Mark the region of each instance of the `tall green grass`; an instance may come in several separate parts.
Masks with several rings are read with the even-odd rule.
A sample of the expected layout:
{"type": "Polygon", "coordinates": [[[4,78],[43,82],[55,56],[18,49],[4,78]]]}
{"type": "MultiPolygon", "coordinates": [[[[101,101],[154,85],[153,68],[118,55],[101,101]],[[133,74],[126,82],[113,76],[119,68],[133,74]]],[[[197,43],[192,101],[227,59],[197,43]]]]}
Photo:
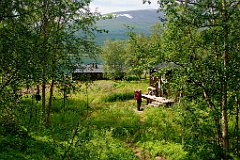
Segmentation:
{"type": "Polygon", "coordinates": [[[131,92],[129,93],[114,93],[106,96],[104,99],[105,102],[109,102],[124,101],[133,99],[133,93],[131,92]]]}
{"type": "Polygon", "coordinates": [[[188,156],[187,158],[188,152],[185,151],[183,145],[171,142],[158,141],[156,140],[154,141],[149,141],[142,143],[139,144],[143,151],[144,150],[148,150],[150,154],[151,157],[154,157],[159,156],[164,157],[169,160],[185,160],[189,158],[188,156]]]}
{"type": "Polygon", "coordinates": [[[62,94],[58,93],[54,95],[51,118],[51,125],[45,126],[42,119],[41,107],[41,103],[32,100],[30,96],[22,98],[21,102],[16,111],[17,120],[13,122],[27,134],[21,137],[19,133],[12,135],[0,136],[0,147],[6,146],[0,154],[0,159],[103,159],[118,159],[133,160],[137,159],[131,148],[125,143],[134,143],[142,149],[147,149],[153,158],[158,155],[173,159],[177,158],[182,159],[185,157],[186,153],[180,143],[181,142],[180,129],[178,123],[176,112],[170,108],[166,110],[162,108],[151,108],[145,109],[143,113],[136,114],[134,110],[135,106],[133,95],[135,89],[142,89],[143,93],[147,92],[148,81],[96,81],[89,85],[79,84],[76,92],[70,94],[63,106],[63,98],[62,94]]]}
{"type": "Polygon", "coordinates": [[[132,152],[130,148],[126,147],[126,145],[121,141],[115,138],[114,137],[112,131],[103,129],[98,130],[97,131],[90,128],[82,132],[78,135],[78,138],[74,148],[69,152],[68,157],[72,159],[89,159],[110,160],[135,160],[137,159],[133,152],[132,152]],[[87,136],[89,137],[86,137],[86,132],[88,132],[87,136]]]}

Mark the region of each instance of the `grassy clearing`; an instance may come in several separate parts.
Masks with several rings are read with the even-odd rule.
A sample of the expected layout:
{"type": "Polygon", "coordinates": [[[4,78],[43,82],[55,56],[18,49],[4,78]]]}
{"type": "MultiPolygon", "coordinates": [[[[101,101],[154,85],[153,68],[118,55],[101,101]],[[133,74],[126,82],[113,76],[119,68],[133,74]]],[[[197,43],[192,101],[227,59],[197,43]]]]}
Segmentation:
{"type": "Polygon", "coordinates": [[[179,143],[181,139],[178,133],[179,127],[174,123],[176,114],[172,109],[167,110],[159,108],[147,108],[142,115],[135,114],[135,103],[133,99],[133,93],[134,89],[140,88],[144,93],[149,83],[146,81],[134,82],[118,81],[120,82],[106,81],[97,81],[89,85],[82,85],[78,92],[69,96],[65,105],[61,94],[55,94],[55,98],[53,104],[51,119],[51,125],[45,128],[41,121],[41,104],[32,100],[31,96],[22,98],[19,108],[16,121],[13,122],[22,129],[13,134],[8,134],[4,136],[0,136],[1,147],[5,146],[3,152],[0,153],[0,159],[104,159],[120,159],[133,160],[137,158],[132,149],[126,144],[130,143],[140,148],[143,152],[147,150],[152,159],[157,156],[162,156],[168,159],[184,159],[187,154],[179,143]],[[18,137],[21,131],[26,135],[18,137]]]}

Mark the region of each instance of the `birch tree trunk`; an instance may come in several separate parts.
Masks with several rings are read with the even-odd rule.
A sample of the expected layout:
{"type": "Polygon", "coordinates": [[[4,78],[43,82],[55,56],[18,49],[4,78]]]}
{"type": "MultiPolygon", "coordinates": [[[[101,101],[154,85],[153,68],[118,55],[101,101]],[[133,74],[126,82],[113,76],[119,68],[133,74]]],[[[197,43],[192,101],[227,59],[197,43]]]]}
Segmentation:
{"type": "Polygon", "coordinates": [[[41,27],[41,33],[43,37],[42,48],[42,109],[43,119],[45,119],[46,100],[46,64],[47,56],[46,58],[47,52],[47,32],[48,16],[47,18],[48,10],[48,0],[44,0],[43,5],[43,17],[41,27]]]}
{"type": "Polygon", "coordinates": [[[223,147],[225,159],[227,159],[227,156],[229,148],[228,128],[227,107],[227,99],[228,81],[227,83],[228,77],[228,72],[227,74],[228,66],[228,32],[227,19],[226,0],[224,0],[222,1],[223,13],[223,21],[224,43],[224,49],[223,58],[224,56],[223,65],[224,65],[223,72],[222,91],[222,99],[221,103],[222,117],[222,131],[223,143],[223,147]]]}

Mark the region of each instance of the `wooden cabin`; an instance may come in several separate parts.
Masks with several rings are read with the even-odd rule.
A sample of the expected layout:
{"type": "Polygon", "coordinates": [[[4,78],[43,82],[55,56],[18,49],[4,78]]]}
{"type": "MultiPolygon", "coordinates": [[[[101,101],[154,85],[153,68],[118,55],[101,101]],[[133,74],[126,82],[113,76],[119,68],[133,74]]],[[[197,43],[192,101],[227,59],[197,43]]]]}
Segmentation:
{"type": "Polygon", "coordinates": [[[166,62],[164,63],[163,63],[153,66],[151,70],[150,71],[150,79],[149,83],[150,87],[148,88],[148,92],[153,92],[153,96],[154,95],[158,97],[168,97],[171,93],[169,92],[171,92],[168,81],[170,78],[172,74],[172,70],[177,67],[180,66],[172,62],[166,62]]]}
{"type": "Polygon", "coordinates": [[[72,79],[75,80],[101,80],[106,78],[104,78],[104,74],[103,65],[101,64],[93,63],[89,63],[91,64],[82,65],[76,68],[74,72],[72,74],[72,79]]]}

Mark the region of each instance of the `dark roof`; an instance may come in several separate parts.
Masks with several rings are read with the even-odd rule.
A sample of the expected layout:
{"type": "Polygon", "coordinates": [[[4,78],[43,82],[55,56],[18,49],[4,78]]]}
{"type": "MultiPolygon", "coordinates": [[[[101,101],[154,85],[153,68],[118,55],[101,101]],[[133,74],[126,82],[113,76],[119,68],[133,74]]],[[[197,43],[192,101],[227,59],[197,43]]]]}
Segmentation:
{"type": "Polygon", "coordinates": [[[86,65],[83,65],[75,70],[74,73],[102,73],[104,72],[103,65],[101,64],[90,64],[86,65]]]}
{"type": "Polygon", "coordinates": [[[155,71],[159,71],[161,69],[167,68],[166,69],[179,67],[180,65],[177,64],[173,62],[163,62],[165,63],[161,63],[152,67],[152,70],[155,71]]]}

